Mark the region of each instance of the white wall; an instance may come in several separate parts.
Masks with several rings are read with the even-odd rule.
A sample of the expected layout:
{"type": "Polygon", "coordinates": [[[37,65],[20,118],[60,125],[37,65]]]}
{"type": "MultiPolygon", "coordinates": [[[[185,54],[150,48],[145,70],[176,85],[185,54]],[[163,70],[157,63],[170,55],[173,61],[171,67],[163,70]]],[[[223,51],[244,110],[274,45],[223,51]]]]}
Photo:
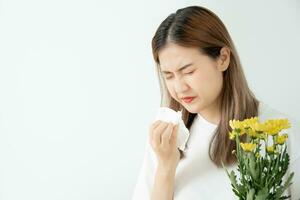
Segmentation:
{"type": "Polygon", "coordinates": [[[300,2],[295,0],[285,1],[251,1],[251,3],[236,1],[143,1],[122,1],[116,2],[88,0],[84,1],[58,0],[47,1],[29,0],[0,0],[0,200],[63,200],[130,199],[141,164],[148,127],[154,116],[160,101],[159,89],[151,53],[151,39],[157,27],[168,14],[188,5],[201,5],[206,6],[220,16],[231,34],[240,55],[250,86],[259,98],[270,105],[300,120],[299,52],[300,40],[300,2]]]}

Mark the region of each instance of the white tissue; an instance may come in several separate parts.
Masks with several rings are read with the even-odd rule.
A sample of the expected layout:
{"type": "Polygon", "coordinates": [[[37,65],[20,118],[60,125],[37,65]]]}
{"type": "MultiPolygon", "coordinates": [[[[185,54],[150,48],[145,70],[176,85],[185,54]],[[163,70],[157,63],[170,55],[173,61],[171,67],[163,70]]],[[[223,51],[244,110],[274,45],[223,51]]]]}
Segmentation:
{"type": "Polygon", "coordinates": [[[171,122],[176,125],[177,124],[179,124],[178,130],[177,145],[177,146],[180,150],[185,151],[186,145],[187,142],[190,134],[188,129],[186,127],[182,119],[182,111],[177,111],[177,112],[167,107],[160,107],[158,110],[155,121],[160,120],[170,123],[171,122]]]}

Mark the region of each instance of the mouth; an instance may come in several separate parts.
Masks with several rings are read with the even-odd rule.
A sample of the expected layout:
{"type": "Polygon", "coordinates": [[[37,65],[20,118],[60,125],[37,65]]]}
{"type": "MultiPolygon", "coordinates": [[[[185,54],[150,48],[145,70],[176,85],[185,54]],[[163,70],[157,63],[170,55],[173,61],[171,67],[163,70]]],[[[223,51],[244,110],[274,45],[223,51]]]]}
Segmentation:
{"type": "Polygon", "coordinates": [[[186,103],[190,103],[197,97],[186,97],[182,98],[182,100],[186,103]]]}

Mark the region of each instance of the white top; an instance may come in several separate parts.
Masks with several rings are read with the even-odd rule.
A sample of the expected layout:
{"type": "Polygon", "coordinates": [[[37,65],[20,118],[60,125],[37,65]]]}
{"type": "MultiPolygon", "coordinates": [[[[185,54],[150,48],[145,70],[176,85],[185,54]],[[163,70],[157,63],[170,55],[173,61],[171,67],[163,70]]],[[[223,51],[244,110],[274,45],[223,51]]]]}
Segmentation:
{"type": "MultiPolygon", "coordinates": [[[[218,169],[210,159],[208,153],[210,140],[217,126],[207,121],[199,114],[197,114],[190,129],[190,136],[188,141],[184,159],[180,160],[176,170],[174,188],[174,200],[198,200],[204,199],[217,200],[221,199],[226,200],[238,199],[232,191],[230,181],[224,169],[222,167],[218,169]]],[[[258,116],[260,121],[264,121],[267,119],[288,118],[291,124],[291,128],[287,130],[289,135],[288,142],[290,161],[290,170],[294,172],[293,183],[289,192],[292,196],[292,200],[298,200],[300,196],[300,124],[291,118],[275,110],[261,102],[259,105],[259,112],[258,116]]],[[[143,162],[133,193],[132,200],[150,200],[157,164],[156,156],[148,140],[147,140],[143,162]]],[[[227,168],[230,172],[232,169],[236,170],[236,165],[227,168]]]]}

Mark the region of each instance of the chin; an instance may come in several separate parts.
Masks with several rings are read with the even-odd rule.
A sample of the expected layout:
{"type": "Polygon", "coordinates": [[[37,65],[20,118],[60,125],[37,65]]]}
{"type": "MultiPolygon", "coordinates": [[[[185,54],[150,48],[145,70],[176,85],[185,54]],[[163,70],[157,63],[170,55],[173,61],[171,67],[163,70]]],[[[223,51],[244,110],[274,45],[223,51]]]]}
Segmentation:
{"type": "Polygon", "coordinates": [[[199,108],[195,106],[192,106],[182,105],[187,111],[193,114],[195,114],[199,112],[199,108]]]}
{"type": "Polygon", "coordinates": [[[185,109],[189,111],[189,112],[194,114],[199,113],[203,110],[205,109],[205,105],[199,104],[195,104],[193,105],[182,105],[185,109]]]}

